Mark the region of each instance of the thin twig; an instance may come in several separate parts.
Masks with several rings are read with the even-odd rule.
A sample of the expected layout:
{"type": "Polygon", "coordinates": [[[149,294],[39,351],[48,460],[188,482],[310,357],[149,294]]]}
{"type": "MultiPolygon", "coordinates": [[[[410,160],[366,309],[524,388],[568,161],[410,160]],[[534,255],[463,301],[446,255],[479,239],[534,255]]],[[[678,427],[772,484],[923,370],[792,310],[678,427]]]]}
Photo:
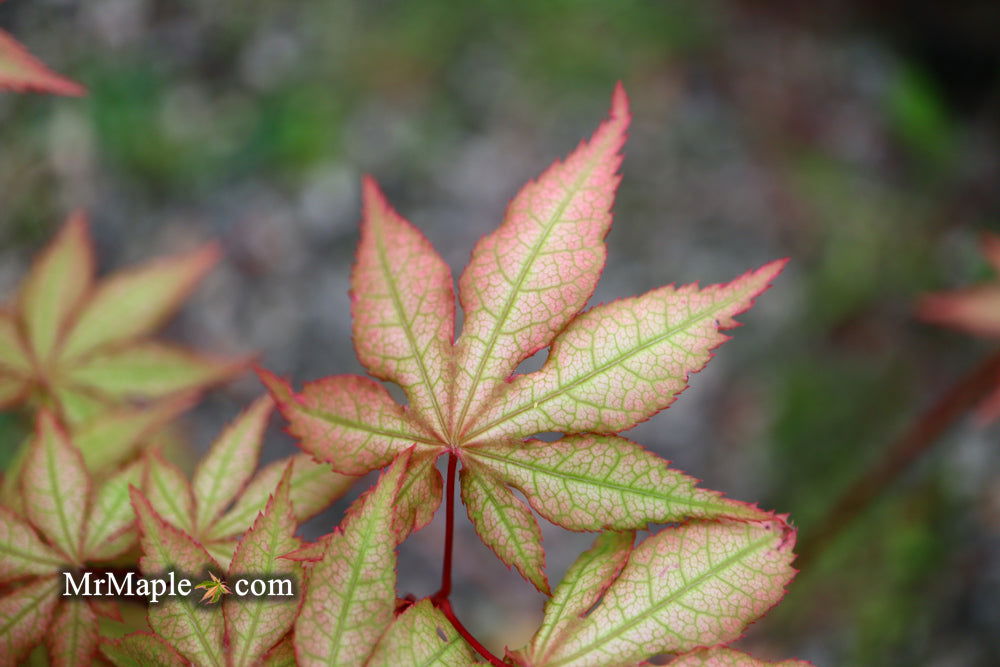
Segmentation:
{"type": "Polygon", "coordinates": [[[834,503],[821,521],[817,523],[818,529],[801,542],[796,566],[803,571],[817,556],[819,552],[830,543],[879,495],[928,450],[953,422],[966,413],[987,394],[996,388],[1000,377],[1000,350],[984,360],[950,388],[912,423],[885,451],[880,461],[866,472],[834,503]]]}

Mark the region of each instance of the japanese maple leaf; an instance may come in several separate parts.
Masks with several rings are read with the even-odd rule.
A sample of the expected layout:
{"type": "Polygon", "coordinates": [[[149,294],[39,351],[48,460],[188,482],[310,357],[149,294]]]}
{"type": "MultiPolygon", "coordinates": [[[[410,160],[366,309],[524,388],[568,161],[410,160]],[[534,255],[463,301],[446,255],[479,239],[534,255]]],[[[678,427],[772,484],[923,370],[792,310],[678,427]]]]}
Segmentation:
{"type": "MultiPolygon", "coordinates": [[[[191,597],[169,597],[148,608],[147,617],[154,634],[138,633],[101,644],[102,653],[116,665],[150,664],[242,667],[261,664],[265,656],[292,628],[299,605],[297,598],[271,599],[235,598],[227,595],[219,606],[207,608],[191,597]]],[[[243,536],[226,570],[226,579],[232,582],[243,576],[301,579],[302,569],[298,563],[280,558],[281,554],[297,549],[299,541],[293,536],[300,520],[295,506],[295,460],[282,463],[263,509],[243,536]]],[[[164,518],[144,494],[133,486],[131,496],[141,536],[140,571],[150,576],[172,571],[194,575],[208,573],[210,579],[197,586],[209,589],[202,600],[227,593],[225,583],[213,573],[220,570],[219,563],[199,541],[164,518]]]]}
{"type": "Polygon", "coordinates": [[[262,446],[263,436],[274,403],[265,395],[254,403],[222,432],[198,464],[191,483],[179,469],[153,450],[148,452],[148,463],[144,487],[150,504],[160,517],[201,545],[221,564],[228,566],[240,536],[250,527],[278,482],[284,469],[291,464],[290,492],[296,519],[301,522],[317,513],[346,492],[356,478],[331,471],[330,464],[315,462],[309,454],[299,454],[270,464],[254,475],[262,446]]]}
{"type": "Polygon", "coordinates": [[[129,486],[141,484],[141,462],[132,463],[96,486],[81,454],[51,413],[43,409],[37,417],[36,431],[20,474],[21,490],[24,500],[21,514],[0,505],[0,582],[5,594],[0,599],[0,655],[13,663],[44,639],[53,665],[89,664],[97,645],[97,615],[121,619],[114,603],[61,597],[64,584],[61,572],[81,569],[93,563],[104,563],[128,551],[136,542],[133,511],[128,501],[129,486]]]}
{"type": "Polygon", "coordinates": [[[424,236],[392,209],[372,179],[364,180],[361,239],[352,275],[353,340],[359,359],[373,376],[402,386],[409,405],[396,404],[382,385],[362,376],[338,375],[307,384],[299,394],[272,373],[260,372],[302,448],[346,474],[363,474],[386,465],[399,453],[415,445],[406,477],[418,477],[399,497],[404,512],[403,531],[424,525],[440,502],[441,478],[430,462],[446,451],[462,462],[461,494],[477,533],[496,554],[541,590],[548,591],[539,526],[530,510],[512,491],[523,493],[531,507],[553,523],[575,530],[632,529],[695,518],[765,520],[769,514],[696,487],[696,480],[670,468],[664,460],[614,433],[630,428],[670,405],[726,337],[721,331],[736,326],[735,316],[748,309],[784,265],[777,260],[723,285],[667,287],[582,311],[602,272],[625,131],[630,118],[626,96],[619,85],[613,96],[610,118],[562,162],[556,162],[512,199],[501,226],[478,243],[457,285],[465,321],[455,341],[455,303],[451,271],[424,236]],[[514,374],[519,362],[548,346],[548,360],[537,373],[514,374]],[[544,431],[566,434],[551,444],[529,438],[544,431]]]}
{"type": "Polygon", "coordinates": [[[78,84],[52,71],[30,53],[7,32],[0,30],[0,90],[11,90],[17,92],[27,92],[31,91],[71,96],[79,96],[85,94],[85,89],[78,84]]]}
{"type": "Polygon", "coordinates": [[[95,283],[93,250],[85,217],[76,212],[34,263],[11,304],[0,312],[0,407],[19,402],[49,406],[73,426],[106,412],[140,401],[149,401],[196,390],[228,378],[246,367],[246,360],[211,359],[170,344],[145,339],[168,318],[217,260],[219,252],[215,244],[126,270],[95,283]]]}
{"type": "MultiPolygon", "coordinates": [[[[924,295],[918,306],[918,315],[926,321],[962,330],[977,336],[1000,340],[1000,280],[978,286],[924,295]]],[[[995,271],[1000,276],[1000,235],[985,233],[982,237],[982,252],[995,271]]],[[[977,409],[978,415],[985,423],[1000,417],[1000,377],[996,390],[982,401],[977,409]]]]}

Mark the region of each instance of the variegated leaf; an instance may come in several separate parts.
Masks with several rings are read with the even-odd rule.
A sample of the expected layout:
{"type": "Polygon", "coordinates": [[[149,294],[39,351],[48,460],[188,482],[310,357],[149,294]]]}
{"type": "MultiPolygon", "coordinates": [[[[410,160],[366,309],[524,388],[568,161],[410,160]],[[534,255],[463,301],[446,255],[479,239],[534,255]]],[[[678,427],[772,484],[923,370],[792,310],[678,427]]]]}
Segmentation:
{"type": "Polygon", "coordinates": [[[0,505],[0,584],[31,575],[43,575],[56,573],[68,566],[67,559],[46,545],[38,536],[32,527],[6,508],[0,505]]]}
{"type": "Polygon", "coordinates": [[[591,548],[580,556],[570,567],[545,606],[544,618],[527,651],[531,663],[538,662],[548,651],[552,640],[578,620],[592,607],[625,566],[632,549],[635,533],[610,531],[600,535],[591,548]]]}
{"type": "Polygon", "coordinates": [[[88,355],[66,371],[67,379],[74,384],[90,388],[118,400],[129,398],[155,399],[181,392],[190,391],[228,379],[247,367],[247,360],[215,359],[200,356],[178,347],[161,343],[138,342],[88,355]]]}
{"type": "Polygon", "coordinates": [[[133,527],[135,516],[130,501],[129,486],[141,486],[144,474],[144,462],[136,461],[122,469],[106,480],[96,492],[83,550],[85,558],[89,560],[104,560],[114,558],[129,548],[137,540],[133,527]]]}
{"type": "Polygon", "coordinates": [[[73,427],[73,440],[80,450],[89,470],[93,473],[102,472],[113,468],[136,453],[145,439],[192,406],[194,402],[194,395],[183,395],[140,407],[118,407],[103,411],[98,415],[73,427]]]}
{"type": "Polygon", "coordinates": [[[650,523],[676,522],[694,518],[728,518],[765,519],[768,514],[753,506],[725,499],[720,493],[697,488],[695,479],[668,467],[668,462],[626,439],[617,436],[573,435],[552,443],[533,441],[468,448],[468,457],[489,470],[504,482],[522,491],[533,508],[553,523],[572,530],[643,529],[650,523]]]}
{"type": "Polygon", "coordinates": [[[101,346],[117,344],[150,334],[164,323],[179,307],[195,286],[216,263],[220,254],[218,246],[210,244],[194,251],[176,256],[157,259],[137,267],[114,274],[101,281],[84,307],[64,342],[61,352],[62,359],[76,358],[101,346]]]}
{"type": "Polygon", "coordinates": [[[46,635],[46,643],[48,648],[50,663],[56,667],[66,666],[71,667],[90,664],[98,646],[98,629],[97,618],[90,606],[84,599],[65,599],[58,607],[49,632],[46,635]]]}
{"type": "MultiPolygon", "coordinates": [[[[279,558],[281,554],[299,548],[299,540],[294,537],[296,523],[290,498],[292,464],[288,463],[284,474],[266,508],[240,542],[229,568],[229,580],[233,581],[242,574],[251,574],[256,577],[270,578],[274,577],[289,578],[301,583],[301,566],[293,561],[279,558]]],[[[277,643],[292,627],[298,608],[298,598],[283,600],[259,599],[236,599],[228,596],[223,602],[229,665],[235,667],[258,664],[266,651],[277,643]]]]}
{"type": "Polygon", "coordinates": [[[366,178],[363,186],[364,212],[357,258],[351,277],[352,292],[353,338],[359,359],[372,374],[381,379],[395,382],[405,389],[411,406],[441,439],[448,433],[446,389],[451,377],[451,355],[454,332],[455,308],[452,275],[447,265],[421,233],[393,210],[372,179],[366,178]]]}
{"type": "Polygon", "coordinates": [[[296,656],[300,665],[361,665],[392,619],[395,602],[395,542],[391,533],[393,505],[411,452],[406,451],[395,460],[374,488],[361,497],[338,531],[330,540],[323,558],[310,569],[300,612],[294,628],[296,656]]]}
{"type": "MultiPolygon", "coordinates": [[[[223,666],[224,662],[223,651],[224,624],[222,612],[218,606],[198,608],[192,599],[185,597],[167,597],[149,607],[148,618],[150,626],[176,650],[186,658],[198,665],[223,666]]],[[[159,516],[142,493],[133,487],[131,491],[131,501],[137,517],[142,551],[140,570],[146,576],[158,576],[168,571],[174,571],[183,576],[204,578],[206,572],[220,569],[202,546],[159,516]]]]}
{"type": "MultiPolygon", "coordinates": [[[[89,238],[86,219],[82,213],[78,212],[71,215],[61,231],[34,263],[22,286],[19,300],[27,340],[37,360],[47,362],[72,315],[75,306],[89,288],[93,278],[94,266],[93,250],[89,238]]],[[[0,46],[7,37],[0,31],[0,46]]]]}
{"type": "Polygon", "coordinates": [[[756,296],[765,291],[786,262],[779,259],[724,285],[715,285],[700,289],[695,285],[662,287],[641,296],[599,306],[574,319],[556,340],[541,371],[516,377],[464,437],[469,442],[490,441],[506,437],[521,437],[543,432],[613,432],[629,428],[670,405],[678,393],[686,388],[689,375],[704,368],[712,351],[728,338],[720,331],[737,326],[735,316],[751,307],[756,296]]]}
{"type": "Polygon", "coordinates": [[[256,401],[224,430],[211,447],[196,469],[192,485],[196,501],[197,511],[196,525],[202,530],[214,522],[237,495],[253,474],[256,468],[267,423],[273,407],[273,402],[267,395],[256,401]]]}
{"type": "Polygon", "coordinates": [[[154,450],[147,455],[146,475],[143,485],[149,502],[159,515],[182,531],[189,532],[193,531],[194,499],[190,484],[182,472],[172,463],[163,458],[161,454],[154,450]]]}
{"type": "Polygon", "coordinates": [[[258,370],[261,379],[270,391],[285,418],[290,422],[289,432],[300,440],[300,446],[318,459],[328,461],[338,473],[350,475],[360,475],[384,466],[400,453],[414,445],[439,451],[444,447],[415,422],[407,417],[403,408],[394,402],[385,388],[368,378],[346,375],[335,376],[306,384],[301,394],[294,394],[289,384],[267,371],[258,370]]]}
{"type": "Polygon", "coordinates": [[[309,454],[299,454],[270,464],[257,473],[239,496],[233,507],[205,532],[214,539],[228,538],[245,532],[252,524],[258,513],[263,510],[269,496],[277,484],[288,462],[293,461],[293,467],[290,494],[296,520],[300,523],[320,512],[345,493],[358,478],[333,472],[329,464],[316,462],[309,454]]]}
{"type": "Polygon", "coordinates": [[[463,467],[461,474],[461,496],[476,532],[487,546],[509,567],[513,567],[540,591],[546,594],[550,593],[545,571],[545,556],[540,528],[531,511],[505,486],[486,469],[463,467]]]}
{"type": "Polygon", "coordinates": [[[460,281],[460,296],[465,318],[461,336],[457,343],[453,430],[457,433],[477,415],[494,390],[514,371],[518,363],[543,347],[575,316],[592,294],[604,265],[606,253],[604,238],[611,224],[611,209],[619,178],[620,152],[630,118],[625,92],[619,85],[614,94],[610,118],[599,127],[589,142],[583,143],[561,163],[552,164],[537,180],[526,185],[510,203],[502,226],[478,242],[460,281]]]}
{"type": "Polygon", "coordinates": [[[25,511],[30,522],[43,533],[48,540],[76,563],[82,563],[82,549],[91,489],[91,481],[79,451],[70,443],[66,434],[49,412],[43,410],[37,417],[35,436],[21,475],[21,481],[25,502],[25,511]]]}
{"type": "Polygon", "coordinates": [[[184,667],[187,662],[177,653],[161,638],[154,634],[143,632],[136,632],[117,639],[102,641],[100,646],[101,654],[117,667],[184,667]]]}
{"type": "Polygon", "coordinates": [[[441,502],[443,481],[435,465],[437,458],[436,453],[414,452],[410,458],[409,464],[398,494],[393,520],[393,529],[398,543],[404,541],[409,535],[430,523],[441,502]]]}
{"type": "Polygon", "coordinates": [[[780,520],[765,522],[733,522],[697,523],[666,529],[642,542],[633,552],[625,568],[590,614],[554,639],[541,663],[547,667],[621,664],[639,661],[657,653],[680,652],[735,640],[748,625],[780,600],[795,571],[791,566],[794,531],[780,520]]]}
{"type": "Polygon", "coordinates": [[[455,629],[444,615],[431,604],[430,600],[424,599],[411,606],[396,619],[381,638],[367,662],[365,667],[393,667],[404,665],[415,667],[469,667],[475,663],[473,650],[455,629]]]}
{"type": "Polygon", "coordinates": [[[0,664],[9,665],[16,665],[27,652],[42,640],[49,626],[55,606],[59,600],[60,577],[54,575],[36,579],[25,585],[8,592],[0,600],[0,664]]]}

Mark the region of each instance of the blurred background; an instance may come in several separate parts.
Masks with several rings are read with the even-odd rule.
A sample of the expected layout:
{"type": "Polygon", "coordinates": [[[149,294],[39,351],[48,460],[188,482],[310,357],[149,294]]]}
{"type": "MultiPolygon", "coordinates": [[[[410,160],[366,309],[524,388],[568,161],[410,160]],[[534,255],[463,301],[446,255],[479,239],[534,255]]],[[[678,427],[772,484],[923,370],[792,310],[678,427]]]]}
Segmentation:
{"type": "MultiPolygon", "coordinates": [[[[390,2],[89,0],[13,0],[0,5],[0,24],[52,67],[89,87],[85,99],[0,94],[0,293],[9,294],[31,257],[76,206],[89,210],[103,270],[218,238],[227,256],[168,330],[168,336],[217,352],[259,351],[264,366],[301,382],[336,373],[361,372],[350,343],[348,279],[357,233],[360,176],[374,174],[399,210],[423,230],[458,274],[476,239],[496,226],[517,188],[589,134],[606,113],[613,84],[622,79],[632,100],[634,119],[609,244],[608,266],[593,304],[674,282],[722,282],[775,257],[790,257],[791,265],[675,406],[627,434],[714,488],[789,514],[804,536],[823,534],[823,513],[908,425],[991,352],[991,343],[917,322],[913,309],[920,294],[992,279],[977,249],[980,230],[1000,230],[1000,5],[992,1],[715,2],[709,1],[390,2]]],[[[835,540],[817,538],[815,554],[781,606],[752,628],[742,645],[768,658],[801,657],[823,665],[1000,665],[1000,429],[965,417],[957,421],[835,540]]],[[[494,649],[523,642],[540,619],[542,598],[484,550],[463,516],[457,540],[455,608],[471,629],[494,649]]],[[[262,387],[250,376],[217,391],[183,422],[196,454],[262,387]]],[[[399,592],[426,595],[437,589],[443,527],[435,522],[401,547],[399,592]]],[[[593,537],[544,526],[550,578],[555,581],[593,537]]],[[[275,418],[265,456],[271,460],[295,450],[275,418]]],[[[330,530],[352,496],[305,526],[310,538],[330,530]]],[[[23,424],[5,415],[0,436],[14,443],[23,424]]]]}

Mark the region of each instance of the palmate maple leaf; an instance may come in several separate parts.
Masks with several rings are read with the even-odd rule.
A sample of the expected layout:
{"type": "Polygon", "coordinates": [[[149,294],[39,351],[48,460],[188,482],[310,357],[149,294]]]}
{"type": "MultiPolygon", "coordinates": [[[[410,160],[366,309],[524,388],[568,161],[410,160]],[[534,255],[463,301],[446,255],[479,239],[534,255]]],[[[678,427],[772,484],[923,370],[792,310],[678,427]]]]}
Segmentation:
{"type": "Polygon", "coordinates": [[[6,31],[0,30],[0,91],[7,90],[18,92],[39,92],[70,96],[80,96],[86,93],[81,85],[54,72],[32,55],[6,31]]]}
{"type": "Polygon", "coordinates": [[[144,486],[149,504],[161,518],[203,546],[219,564],[228,566],[237,546],[237,540],[250,527],[288,466],[292,467],[289,487],[296,520],[301,522],[316,514],[347,491],[357,478],[333,472],[328,463],[314,461],[310,455],[302,453],[269,464],[255,474],[268,421],[274,403],[265,395],[251,405],[224,430],[210,447],[194,472],[193,481],[189,482],[180,470],[153,450],[147,452],[148,463],[144,486]]]}
{"type": "MultiPolygon", "coordinates": [[[[241,667],[262,664],[267,653],[280,643],[292,627],[299,607],[298,598],[235,598],[224,597],[221,605],[207,608],[191,598],[168,597],[149,607],[147,617],[154,634],[134,633],[120,639],[101,642],[101,652],[115,665],[153,664],[241,667]]],[[[283,463],[264,507],[241,539],[228,567],[224,568],[229,582],[250,574],[256,577],[302,579],[302,566],[296,562],[280,558],[281,554],[298,549],[299,541],[294,535],[299,522],[295,501],[295,460],[283,463]]],[[[216,560],[200,542],[165,519],[139,490],[132,487],[131,500],[136,514],[142,552],[140,571],[150,576],[172,571],[194,574],[209,572],[210,579],[197,586],[209,589],[203,598],[224,593],[224,585],[214,573],[220,569],[216,560]]]]}
{"type": "MultiPolygon", "coordinates": [[[[986,284],[960,289],[929,294],[922,298],[918,307],[918,315],[925,321],[961,330],[977,336],[993,339],[1000,339],[1000,279],[986,284]]],[[[981,402],[977,409],[978,416],[984,422],[990,422],[1000,417],[1000,378],[997,378],[997,388],[981,402]]],[[[985,233],[982,237],[982,252],[1000,278],[1000,235],[985,233]]]]}
{"type": "Polygon", "coordinates": [[[774,261],[722,285],[665,287],[580,312],[593,292],[605,262],[605,245],[629,113],[626,95],[619,85],[614,94],[610,116],[587,141],[520,191],[509,205],[502,226],[477,244],[458,284],[464,320],[461,336],[455,341],[455,304],[451,271],[423,235],[391,208],[373,181],[365,179],[361,239],[352,275],[353,339],[359,359],[373,376],[402,386],[409,404],[397,405],[383,386],[365,376],[337,375],[306,384],[300,394],[271,372],[259,371],[302,448],[346,474],[360,475],[386,465],[403,451],[414,446],[398,502],[401,517],[394,529],[404,532],[425,525],[440,502],[442,481],[432,461],[447,451],[462,461],[461,494],[477,533],[498,556],[544,592],[548,592],[540,530],[531,510],[512,492],[518,489],[540,515],[572,530],[639,529],[651,524],[700,519],[772,520],[770,514],[696,486],[696,480],[668,467],[667,462],[615,433],[630,428],[670,405],[726,337],[721,331],[738,325],[733,317],[749,308],[785,263],[774,261]],[[538,372],[513,375],[520,361],[549,346],[546,364],[538,372]],[[529,439],[546,431],[565,435],[552,443],[529,439]]]}
{"type": "Polygon", "coordinates": [[[48,647],[51,662],[56,665],[89,664],[98,644],[98,615],[121,620],[116,605],[105,601],[60,597],[64,586],[61,572],[80,569],[92,564],[105,563],[127,551],[136,541],[133,510],[128,501],[130,485],[139,485],[143,474],[139,461],[123,468],[96,486],[80,451],[51,413],[44,409],[39,412],[34,439],[30,444],[20,475],[23,509],[20,513],[0,505],[0,586],[4,587],[0,605],[0,664],[14,664],[43,639],[48,647]]]}
{"type": "Polygon", "coordinates": [[[212,359],[169,344],[145,339],[169,318],[218,259],[219,249],[213,244],[113,274],[97,283],[94,278],[94,255],[85,218],[80,212],[72,214],[58,235],[36,259],[11,304],[0,310],[0,408],[20,402],[48,406],[73,427],[112,410],[197,390],[229,378],[246,367],[248,359],[212,359]]]}

